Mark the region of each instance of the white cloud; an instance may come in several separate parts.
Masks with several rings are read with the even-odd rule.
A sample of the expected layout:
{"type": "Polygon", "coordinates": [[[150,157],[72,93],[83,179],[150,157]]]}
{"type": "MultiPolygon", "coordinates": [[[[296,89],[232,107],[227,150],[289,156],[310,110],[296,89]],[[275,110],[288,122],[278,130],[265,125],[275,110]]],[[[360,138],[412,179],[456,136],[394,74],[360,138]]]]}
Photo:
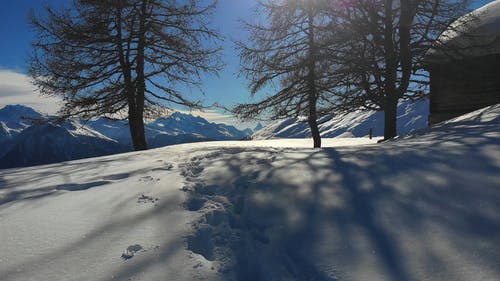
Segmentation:
{"type": "Polygon", "coordinates": [[[42,96],[35,86],[31,84],[29,76],[10,70],[0,69],[0,108],[10,104],[22,104],[33,108],[43,113],[52,114],[56,113],[60,106],[58,98],[42,96]]]}

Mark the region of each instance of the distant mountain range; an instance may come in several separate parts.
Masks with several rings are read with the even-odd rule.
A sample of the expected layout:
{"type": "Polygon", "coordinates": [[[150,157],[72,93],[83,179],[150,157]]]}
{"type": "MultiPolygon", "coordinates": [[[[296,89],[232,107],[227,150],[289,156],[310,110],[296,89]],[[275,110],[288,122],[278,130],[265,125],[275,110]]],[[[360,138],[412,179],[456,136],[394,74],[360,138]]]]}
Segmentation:
{"type": "MultiPolygon", "coordinates": [[[[132,150],[132,143],[127,120],[118,121],[105,118],[101,118],[85,122],[75,119],[67,120],[61,123],[51,122],[51,116],[44,115],[29,107],[21,105],[8,105],[0,110],[0,168],[10,168],[52,163],[70,160],[114,154],[132,150]]],[[[246,138],[251,132],[239,130],[233,126],[212,123],[202,118],[178,112],[171,115],[147,123],[145,127],[147,141],[150,148],[155,148],[168,145],[192,142],[220,140],[240,140],[246,138]]]]}
{"type": "MultiPolygon", "coordinates": [[[[320,133],[322,137],[330,138],[337,137],[364,137],[369,135],[370,127],[373,132],[373,136],[383,136],[384,124],[384,116],[383,112],[357,110],[346,114],[333,114],[322,118],[318,120],[320,133]]],[[[403,135],[407,134],[415,130],[427,127],[427,119],[429,112],[429,101],[426,99],[413,102],[409,101],[400,102],[398,109],[398,134],[403,135]]],[[[293,118],[275,122],[261,129],[250,137],[254,139],[291,138],[306,138],[311,137],[309,126],[305,118],[293,118]]]]}
{"type": "MultiPolygon", "coordinates": [[[[132,143],[127,120],[118,121],[104,118],[84,122],[76,119],[67,120],[61,123],[50,122],[51,118],[28,107],[20,105],[9,105],[0,110],[0,168],[20,167],[114,154],[123,152],[132,151],[132,143]]],[[[311,136],[308,124],[305,119],[295,118],[279,121],[263,127],[260,123],[253,129],[239,130],[232,126],[212,123],[201,117],[176,112],[168,116],[160,118],[146,124],[145,129],[148,144],[150,148],[154,148],[181,143],[220,140],[265,139],[278,138],[307,138],[311,136]]],[[[384,116],[382,112],[366,111],[359,110],[349,113],[326,116],[318,120],[322,137],[363,137],[368,135],[371,127],[374,136],[383,136],[384,116]]],[[[427,126],[427,120],[429,104],[426,99],[414,103],[407,101],[400,103],[398,109],[398,134],[403,135],[427,126]]]]}
{"type": "MultiPolygon", "coordinates": [[[[168,145],[192,142],[222,140],[240,140],[246,138],[249,134],[248,132],[239,130],[233,126],[222,124],[212,123],[203,118],[178,112],[175,112],[169,116],[160,118],[145,124],[145,131],[148,144],[150,148],[162,147],[168,145]]],[[[100,118],[96,120],[91,120],[86,123],[87,127],[99,132],[105,136],[131,148],[132,148],[132,141],[130,135],[128,121],[124,120],[118,121],[105,118],[100,118]]]]}
{"type": "Polygon", "coordinates": [[[98,132],[84,126],[76,120],[68,120],[61,124],[44,123],[31,125],[13,137],[10,141],[6,141],[2,146],[0,153],[0,168],[20,167],[60,162],[69,160],[100,156],[119,153],[128,151],[127,147],[112,139],[106,137],[98,132]]]}

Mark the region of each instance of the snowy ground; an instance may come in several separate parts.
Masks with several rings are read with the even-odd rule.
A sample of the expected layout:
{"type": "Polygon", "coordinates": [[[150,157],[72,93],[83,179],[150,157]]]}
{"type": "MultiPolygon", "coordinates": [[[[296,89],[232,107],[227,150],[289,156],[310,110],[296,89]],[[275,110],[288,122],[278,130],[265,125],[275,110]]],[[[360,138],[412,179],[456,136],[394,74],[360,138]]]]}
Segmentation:
{"type": "Polygon", "coordinates": [[[500,281],[500,105],[397,141],[378,145],[367,139],[331,139],[323,142],[331,148],[311,149],[311,140],[283,140],[186,144],[138,153],[131,153],[44,166],[0,171],[0,280],[353,280],[451,280],[500,281]]]}

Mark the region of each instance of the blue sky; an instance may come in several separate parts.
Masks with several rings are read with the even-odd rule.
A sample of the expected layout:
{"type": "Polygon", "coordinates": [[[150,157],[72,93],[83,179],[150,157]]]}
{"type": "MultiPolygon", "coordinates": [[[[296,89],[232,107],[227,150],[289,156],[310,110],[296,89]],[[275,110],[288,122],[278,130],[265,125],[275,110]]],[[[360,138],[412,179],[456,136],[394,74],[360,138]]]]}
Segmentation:
{"type": "MultiPolygon", "coordinates": [[[[22,74],[27,74],[27,57],[30,52],[30,43],[33,37],[27,22],[27,14],[32,7],[35,11],[41,11],[44,5],[48,3],[52,6],[71,3],[69,0],[25,0],[7,1],[1,0],[0,5],[0,83],[7,91],[0,92],[0,108],[13,101],[30,105],[42,111],[53,113],[55,109],[55,100],[46,98],[34,100],[31,94],[30,98],[21,96],[21,91],[34,91],[28,86],[29,82],[22,74]],[[2,95],[8,95],[10,99],[1,99],[2,95]]],[[[203,95],[198,88],[181,88],[187,95],[202,100],[208,105],[216,102],[229,106],[249,100],[249,94],[244,80],[236,77],[239,67],[239,56],[235,51],[232,39],[244,40],[246,36],[242,29],[238,19],[250,20],[252,6],[256,5],[254,0],[219,0],[219,5],[212,19],[212,25],[222,33],[225,38],[223,45],[223,59],[226,65],[218,77],[211,76],[204,79],[203,88],[203,95]]],[[[194,112],[212,121],[217,122],[231,123],[240,127],[252,126],[255,124],[239,124],[216,111],[210,110],[204,113],[194,112]]]]}
{"type": "MultiPolygon", "coordinates": [[[[40,11],[45,3],[55,6],[70,3],[69,0],[0,0],[0,108],[9,103],[16,101],[30,105],[42,111],[53,112],[55,103],[54,99],[36,99],[32,96],[22,96],[22,91],[35,91],[26,84],[30,84],[25,76],[27,68],[26,58],[30,51],[30,43],[33,35],[30,31],[27,22],[27,15],[30,8],[40,11]]],[[[249,101],[249,93],[246,87],[246,82],[242,79],[237,77],[237,72],[239,68],[239,57],[235,50],[231,39],[245,40],[246,34],[241,29],[241,25],[237,19],[251,20],[251,9],[255,4],[255,0],[219,0],[219,4],[213,19],[213,26],[225,36],[223,58],[226,64],[224,69],[218,77],[205,77],[203,86],[204,96],[201,96],[198,89],[184,89],[187,95],[203,99],[207,105],[216,102],[229,106],[235,105],[236,103],[249,101]]],[[[203,113],[196,113],[210,120],[217,122],[232,123],[241,127],[251,126],[254,124],[238,124],[230,118],[223,115],[216,111],[210,111],[203,113]]],[[[471,8],[476,8],[490,2],[486,0],[475,0],[471,8]]]]}

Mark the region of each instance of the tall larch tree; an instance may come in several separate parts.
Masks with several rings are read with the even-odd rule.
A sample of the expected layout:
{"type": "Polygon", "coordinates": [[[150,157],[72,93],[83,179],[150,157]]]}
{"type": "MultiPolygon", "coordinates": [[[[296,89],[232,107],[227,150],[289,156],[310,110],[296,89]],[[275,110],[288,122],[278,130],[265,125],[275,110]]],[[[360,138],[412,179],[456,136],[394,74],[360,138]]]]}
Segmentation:
{"type": "Polygon", "coordinates": [[[422,96],[429,80],[428,75],[423,69],[422,60],[441,32],[448,27],[451,22],[466,13],[469,0],[336,0],[330,1],[331,35],[331,54],[337,63],[331,74],[338,82],[334,91],[337,95],[335,109],[352,110],[362,107],[372,110],[383,110],[385,116],[384,129],[384,139],[391,139],[397,136],[397,106],[400,99],[416,99],[422,96]]]}
{"type": "Polygon", "coordinates": [[[122,114],[128,119],[132,141],[135,151],[147,149],[144,127],[144,119],[151,114],[156,114],[174,104],[190,107],[199,107],[200,103],[189,99],[175,89],[180,84],[199,86],[202,73],[217,73],[221,66],[218,50],[219,35],[207,26],[208,18],[215,8],[216,2],[211,2],[204,6],[195,0],[178,1],[172,0],[74,0],[71,6],[59,9],[47,7],[43,16],[32,15],[31,24],[37,36],[33,44],[33,53],[30,59],[30,72],[34,82],[44,94],[62,97],[64,104],[59,114],[64,118],[75,116],[89,118],[101,116],[122,114]]]}
{"type": "Polygon", "coordinates": [[[259,116],[272,120],[292,117],[305,116],[309,125],[314,143],[314,147],[321,147],[321,139],[317,121],[318,117],[324,113],[321,109],[321,105],[326,101],[325,92],[329,87],[330,80],[324,77],[329,64],[323,44],[324,33],[327,29],[328,21],[324,13],[325,1],[313,0],[306,1],[298,0],[272,1],[259,1],[256,10],[256,17],[262,20],[257,23],[246,23],[246,27],[250,32],[250,37],[246,43],[238,43],[241,54],[242,75],[248,80],[251,94],[254,98],[261,92],[265,92],[263,98],[253,103],[240,104],[233,109],[234,114],[243,119],[253,119],[259,116]]]}

